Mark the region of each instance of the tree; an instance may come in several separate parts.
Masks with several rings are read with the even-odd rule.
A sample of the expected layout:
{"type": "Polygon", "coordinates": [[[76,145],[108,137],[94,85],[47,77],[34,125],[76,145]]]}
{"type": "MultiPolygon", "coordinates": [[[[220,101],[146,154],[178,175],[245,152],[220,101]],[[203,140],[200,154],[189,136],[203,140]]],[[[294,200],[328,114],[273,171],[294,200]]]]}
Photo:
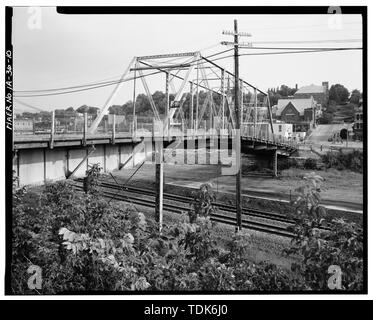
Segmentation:
{"type": "Polygon", "coordinates": [[[347,88],[340,84],[334,84],[336,85],[332,85],[329,91],[329,99],[334,101],[337,103],[343,103],[347,101],[349,97],[350,94],[347,88]]]}
{"type": "Polygon", "coordinates": [[[86,112],[90,114],[97,114],[97,113],[99,109],[100,108],[95,107],[91,107],[86,105],[83,105],[76,110],[79,113],[84,113],[86,112]]]}
{"type": "Polygon", "coordinates": [[[88,112],[89,107],[87,105],[83,105],[79,107],[76,111],[79,113],[83,113],[88,112]]]}
{"type": "Polygon", "coordinates": [[[22,113],[22,117],[27,119],[31,119],[34,118],[35,115],[37,115],[37,113],[34,113],[25,111],[25,112],[22,113]]]}
{"type": "Polygon", "coordinates": [[[271,105],[275,105],[277,104],[279,99],[284,98],[291,96],[293,96],[297,90],[298,89],[294,88],[288,87],[289,86],[283,84],[280,87],[274,88],[269,89],[269,96],[271,105]]]}
{"type": "Polygon", "coordinates": [[[296,91],[296,89],[295,88],[291,88],[285,85],[281,85],[280,90],[277,90],[277,94],[278,92],[282,97],[286,97],[294,95],[294,94],[296,91]]]}
{"type": "Polygon", "coordinates": [[[147,95],[143,94],[139,94],[136,99],[136,115],[146,116],[150,116],[153,114],[150,103],[148,99],[147,95]]]}
{"type": "Polygon", "coordinates": [[[350,103],[351,103],[358,105],[359,103],[360,98],[361,100],[362,95],[360,91],[356,89],[352,91],[350,98],[350,103]]]}
{"type": "MultiPolygon", "coordinates": [[[[110,114],[123,115],[126,113],[126,104],[122,105],[113,105],[110,107],[109,108],[109,112],[110,114]]],[[[131,110],[132,108],[132,101],[131,103],[131,110]]]]}
{"type": "Polygon", "coordinates": [[[280,94],[273,91],[270,91],[269,93],[269,97],[271,106],[276,105],[277,105],[279,99],[283,97],[280,94]]]}

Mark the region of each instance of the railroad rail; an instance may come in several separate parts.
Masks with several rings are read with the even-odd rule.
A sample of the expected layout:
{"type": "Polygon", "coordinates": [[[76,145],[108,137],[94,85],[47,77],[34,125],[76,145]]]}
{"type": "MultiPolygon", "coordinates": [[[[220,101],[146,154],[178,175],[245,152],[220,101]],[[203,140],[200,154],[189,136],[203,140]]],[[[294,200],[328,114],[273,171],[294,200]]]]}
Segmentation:
{"type": "MultiPolygon", "coordinates": [[[[281,214],[245,208],[242,213],[249,218],[254,219],[260,219],[266,221],[255,221],[247,219],[242,219],[242,227],[248,229],[284,237],[291,238],[295,235],[287,230],[287,226],[291,225],[292,220],[281,214]],[[273,224],[274,221],[277,225],[273,224]]],[[[155,208],[155,203],[154,198],[155,194],[153,190],[139,188],[131,186],[124,186],[107,182],[101,181],[99,186],[101,190],[100,194],[105,197],[115,200],[123,201],[150,208],[155,208]],[[144,196],[148,198],[139,198],[139,195],[144,196]]],[[[164,199],[166,200],[163,205],[164,210],[169,212],[181,214],[190,210],[185,204],[191,204],[192,198],[183,196],[164,193],[164,199]],[[166,202],[171,201],[180,203],[184,205],[166,202]]],[[[218,202],[212,204],[219,209],[219,213],[214,213],[210,215],[211,220],[219,223],[236,226],[236,217],[228,215],[235,212],[235,207],[218,202]]],[[[83,190],[83,179],[77,179],[70,183],[74,187],[79,190],[83,190]]]]}

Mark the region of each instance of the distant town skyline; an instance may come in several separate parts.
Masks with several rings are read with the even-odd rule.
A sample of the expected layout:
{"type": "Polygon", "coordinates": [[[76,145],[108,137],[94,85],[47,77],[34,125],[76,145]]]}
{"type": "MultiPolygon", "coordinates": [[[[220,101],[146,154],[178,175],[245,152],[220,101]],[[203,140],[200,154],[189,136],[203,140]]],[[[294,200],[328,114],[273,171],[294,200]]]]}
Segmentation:
{"type": "MultiPolygon", "coordinates": [[[[237,18],[240,31],[250,32],[253,37],[240,39],[265,47],[333,47],[362,47],[360,42],[342,42],[342,40],[362,39],[362,20],[360,15],[343,15],[340,26],[336,28],[330,25],[330,15],[154,15],[126,15],[62,15],[57,13],[54,7],[41,7],[40,28],[30,28],[29,22],[34,13],[26,7],[14,8],[13,25],[14,71],[14,90],[40,90],[78,85],[100,81],[119,79],[123,71],[134,56],[149,54],[201,51],[204,56],[228,49],[220,44],[221,41],[231,41],[231,37],[222,34],[222,30],[232,30],[233,20],[237,18]],[[275,41],[290,41],[289,44],[276,44],[275,41]],[[325,40],[335,40],[330,43],[325,40]]],[[[278,87],[283,84],[294,88],[297,84],[298,88],[312,84],[320,85],[325,81],[329,81],[329,87],[337,83],[344,85],[351,91],[355,89],[362,90],[362,50],[292,54],[241,56],[240,61],[240,77],[264,90],[278,87]]],[[[92,90],[55,96],[27,97],[18,99],[28,104],[48,111],[54,109],[77,108],[84,104],[101,108],[113,89],[113,86],[92,90]]],[[[112,104],[123,104],[132,98],[132,91],[124,88],[112,104]]],[[[216,62],[227,69],[233,71],[233,57],[216,62]]],[[[32,110],[15,102],[15,110],[30,111],[32,110]]],[[[161,86],[150,88],[152,92],[165,89],[161,86]]],[[[254,53],[249,49],[241,49],[240,53],[254,53]]]]}

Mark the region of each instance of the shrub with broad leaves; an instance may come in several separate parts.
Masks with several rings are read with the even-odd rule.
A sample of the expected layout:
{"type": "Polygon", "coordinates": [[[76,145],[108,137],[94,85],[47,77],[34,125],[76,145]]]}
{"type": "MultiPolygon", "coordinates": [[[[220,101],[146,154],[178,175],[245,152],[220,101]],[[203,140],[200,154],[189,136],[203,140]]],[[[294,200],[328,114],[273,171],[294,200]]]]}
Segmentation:
{"type": "Polygon", "coordinates": [[[338,266],[342,272],[341,284],[340,290],[363,290],[363,231],[357,224],[340,219],[333,219],[331,223],[327,223],[325,218],[327,214],[326,209],[320,205],[322,185],[323,178],[312,173],[305,177],[305,184],[296,190],[297,196],[296,200],[292,203],[293,207],[290,217],[294,219],[295,224],[289,227],[289,230],[293,232],[295,236],[289,249],[285,250],[287,254],[294,254],[302,256],[302,262],[293,264],[292,269],[302,275],[305,281],[306,287],[313,290],[329,290],[328,281],[332,275],[328,273],[329,266],[338,266]]]}
{"type": "Polygon", "coordinates": [[[216,211],[216,209],[213,205],[213,202],[216,201],[216,196],[210,183],[202,184],[197,192],[193,192],[193,199],[191,203],[191,209],[189,210],[189,214],[190,222],[192,223],[196,221],[197,217],[207,217],[216,211]]]}
{"type": "Polygon", "coordinates": [[[306,185],[298,190],[298,196],[293,205],[292,216],[296,222],[292,230],[296,235],[287,253],[303,257],[302,262],[294,266],[294,273],[267,262],[255,263],[249,259],[250,237],[242,232],[235,233],[225,245],[218,243],[214,233],[214,224],[210,219],[215,198],[211,185],[205,185],[196,193],[189,217],[185,216],[176,223],[164,226],[161,234],[156,222],[147,218],[132,205],[108,201],[98,196],[97,190],[91,188],[85,193],[78,193],[66,182],[45,185],[40,195],[14,186],[13,199],[12,289],[15,294],[53,294],[82,291],[109,291],[154,290],[183,291],[194,290],[281,291],[323,289],[327,287],[327,268],[332,264],[341,266],[344,290],[359,290],[362,285],[362,233],[358,226],[339,220],[327,226],[323,217],[326,212],[319,204],[322,179],[315,175],[306,179],[306,185]],[[42,289],[37,291],[27,288],[28,275],[27,270],[30,265],[38,265],[42,270],[42,289]]]}

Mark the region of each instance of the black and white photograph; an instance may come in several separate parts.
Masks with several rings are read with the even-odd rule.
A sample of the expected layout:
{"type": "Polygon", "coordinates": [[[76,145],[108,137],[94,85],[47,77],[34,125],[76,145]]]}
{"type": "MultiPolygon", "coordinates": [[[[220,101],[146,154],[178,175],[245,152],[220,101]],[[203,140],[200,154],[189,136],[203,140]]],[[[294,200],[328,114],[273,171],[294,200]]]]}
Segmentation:
{"type": "MultiPolygon", "coordinates": [[[[299,7],[98,7],[9,6],[5,8],[5,126],[6,235],[5,295],[17,296],[102,295],[190,295],[331,294],[367,294],[367,6],[299,7]]],[[[225,315],[228,311],[226,305],[184,309],[191,315],[225,315]]],[[[174,317],[183,310],[150,305],[143,314],[174,317]]]]}

